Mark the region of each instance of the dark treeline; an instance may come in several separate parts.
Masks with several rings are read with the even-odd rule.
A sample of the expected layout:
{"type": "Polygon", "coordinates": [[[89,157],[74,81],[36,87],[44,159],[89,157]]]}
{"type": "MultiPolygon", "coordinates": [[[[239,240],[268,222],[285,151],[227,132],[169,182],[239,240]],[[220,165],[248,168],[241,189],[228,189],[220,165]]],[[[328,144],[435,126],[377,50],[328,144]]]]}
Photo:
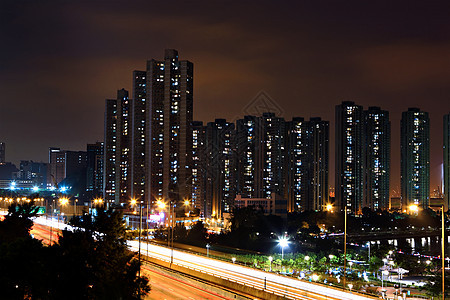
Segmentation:
{"type": "MultiPolygon", "coordinates": [[[[308,211],[288,214],[287,219],[272,215],[265,215],[262,209],[251,207],[235,208],[230,215],[229,221],[230,227],[219,234],[208,234],[202,222],[196,223],[191,230],[186,230],[184,226],[178,224],[174,230],[174,240],[180,242],[204,247],[206,243],[210,243],[265,253],[279,252],[278,239],[284,236],[289,237],[289,252],[319,251],[325,249],[340,248],[341,239],[328,237],[328,233],[342,233],[344,229],[344,217],[343,213],[323,211],[308,211]]],[[[385,211],[373,211],[365,207],[360,216],[347,215],[347,230],[349,235],[370,233],[385,232],[413,231],[425,229],[440,229],[440,216],[432,210],[423,210],[417,215],[410,215],[396,212],[392,213],[385,211]]],[[[166,238],[166,233],[158,230],[156,237],[162,239],[166,238]]]]}
{"type": "Polygon", "coordinates": [[[118,211],[98,209],[98,217],[93,218],[89,215],[74,219],[71,224],[79,228],[72,232],[64,230],[57,243],[50,246],[44,246],[42,241],[33,238],[30,234],[33,223],[32,218],[36,216],[36,208],[32,203],[12,204],[4,220],[0,222],[0,289],[2,293],[2,298],[9,299],[139,299],[139,294],[147,294],[150,290],[147,278],[136,276],[141,265],[133,253],[127,249],[127,235],[122,214],[118,211]]]}

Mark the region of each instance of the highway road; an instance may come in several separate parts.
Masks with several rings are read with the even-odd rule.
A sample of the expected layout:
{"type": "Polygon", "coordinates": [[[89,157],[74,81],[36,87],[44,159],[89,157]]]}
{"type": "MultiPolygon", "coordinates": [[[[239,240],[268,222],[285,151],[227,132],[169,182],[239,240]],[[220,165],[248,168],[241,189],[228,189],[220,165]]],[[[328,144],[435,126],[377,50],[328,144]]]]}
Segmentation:
{"type": "MultiPolygon", "coordinates": [[[[142,274],[148,277],[152,288],[150,293],[143,299],[148,300],[158,300],[162,299],[171,300],[187,299],[198,300],[204,300],[208,299],[213,300],[230,300],[235,298],[228,298],[202,288],[198,285],[191,284],[189,281],[182,280],[148,265],[144,262],[141,270],[142,274]]],[[[50,245],[50,234],[52,237],[52,243],[57,241],[62,228],[66,227],[66,226],[56,221],[52,221],[40,218],[34,225],[30,233],[37,239],[42,240],[44,244],[50,245]],[[53,225],[55,228],[50,229],[49,225],[53,225]]]]}
{"type": "Polygon", "coordinates": [[[223,300],[234,299],[222,296],[210,291],[208,291],[190,283],[174,277],[153,267],[148,266],[144,264],[142,267],[142,273],[150,279],[151,291],[144,299],[147,300],[177,300],[181,299],[204,300],[208,299],[215,300],[223,300]]]}
{"type": "MultiPolygon", "coordinates": [[[[223,278],[282,296],[291,299],[302,299],[309,300],[313,299],[330,300],[358,300],[377,299],[376,297],[346,292],[336,288],[307,282],[293,278],[253,269],[228,262],[221,261],[177,250],[173,250],[173,263],[177,265],[203,272],[214,276],[223,278]]],[[[141,242],[141,254],[151,257],[170,262],[172,250],[166,247],[141,242]]],[[[37,218],[34,222],[45,226],[52,225],[61,229],[68,226],[57,222],[48,220],[44,218],[37,218]]],[[[134,251],[138,251],[139,241],[129,241],[130,248],[134,251]]],[[[35,225],[36,230],[40,230],[39,236],[46,236],[45,228],[41,228],[35,225]]]]}
{"type": "MultiPolygon", "coordinates": [[[[298,299],[357,300],[378,299],[375,297],[346,292],[335,288],[303,281],[293,278],[257,270],[231,263],[220,261],[197,255],[175,250],[173,250],[173,263],[177,265],[189,268],[215,276],[223,278],[259,289],[268,291],[290,299],[298,299]]],[[[151,244],[148,247],[148,256],[170,262],[172,249],[151,244]]],[[[147,244],[142,241],[141,248],[141,254],[147,255],[147,244]]],[[[138,241],[130,241],[129,244],[134,251],[138,250],[138,241]]]]}

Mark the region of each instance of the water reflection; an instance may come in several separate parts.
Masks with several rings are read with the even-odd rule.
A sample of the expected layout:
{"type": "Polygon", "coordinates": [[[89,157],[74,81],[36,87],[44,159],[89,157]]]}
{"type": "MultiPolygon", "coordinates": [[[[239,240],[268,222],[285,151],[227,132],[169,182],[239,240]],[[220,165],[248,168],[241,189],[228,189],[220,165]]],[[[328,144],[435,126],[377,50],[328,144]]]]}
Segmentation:
{"type": "MultiPolygon", "coordinates": [[[[436,256],[440,255],[441,251],[441,240],[439,236],[432,236],[428,237],[424,237],[404,238],[385,240],[379,240],[371,241],[372,247],[377,248],[381,247],[383,245],[388,245],[400,251],[407,253],[412,253],[417,252],[424,255],[431,255],[436,256]]],[[[450,235],[446,239],[445,252],[450,255],[450,235]]],[[[366,244],[369,241],[365,241],[366,244]]]]}

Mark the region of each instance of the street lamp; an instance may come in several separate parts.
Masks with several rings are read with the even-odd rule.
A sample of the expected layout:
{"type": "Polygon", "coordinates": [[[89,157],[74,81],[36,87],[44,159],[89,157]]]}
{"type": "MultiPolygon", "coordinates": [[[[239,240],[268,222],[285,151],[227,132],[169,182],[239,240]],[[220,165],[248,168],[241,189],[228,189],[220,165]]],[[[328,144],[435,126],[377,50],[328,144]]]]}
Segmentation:
{"type": "Polygon", "coordinates": [[[281,248],[282,252],[282,261],[284,258],[284,247],[287,247],[289,242],[288,243],[288,239],[285,237],[281,237],[278,241],[279,244],[281,248]]]}
{"type": "MultiPolygon", "coordinates": [[[[173,226],[173,221],[174,217],[171,214],[171,209],[173,214],[174,212],[174,207],[172,207],[172,204],[169,200],[168,209],[168,215],[169,217],[168,222],[168,226],[170,226],[168,229],[167,239],[168,245],[168,247],[171,247],[171,259],[170,266],[172,265],[173,261],[173,226]],[[170,236],[170,231],[172,231],[171,234],[170,236]]],[[[167,204],[160,199],[158,199],[157,204],[160,209],[165,209],[167,204]]]]}
{"type": "Polygon", "coordinates": [[[311,258],[307,255],[303,258],[307,261],[308,267],[308,269],[311,270],[309,261],[310,259],[311,258]]]}
{"type": "Polygon", "coordinates": [[[208,242],[206,245],[207,253],[207,257],[209,257],[209,251],[210,245],[208,242]]]}
{"type": "MultiPolygon", "coordinates": [[[[139,201],[139,222],[138,241],[138,254],[139,264],[141,264],[141,239],[142,221],[142,201],[139,201]]],[[[137,200],[133,198],[130,202],[131,205],[134,206],[137,204],[137,200]]],[[[141,275],[141,270],[140,272],[141,267],[139,267],[139,278],[141,275]]]]}
{"type": "Polygon", "coordinates": [[[442,271],[441,269],[442,283],[442,297],[444,300],[445,296],[445,262],[444,258],[445,252],[445,246],[444,242],[445,236],[445,230],[444,211],[444,206],[442,206],[441,209],[441,265],[442,271]]]}
{"type": "Polygon", "coordinates": [[[103,199],[101,198],[94,198],[96,199],[92,200],[90,204],[91,204],[91,215],[92,213],[92,203],[94,203],[94,206],[97,206],[102,204],[103,203],[103,199]]]}
{"type": "Polygon", "coordinates": [[[419,206],[416,204],[412,204],[408,206],[410,213],[414,213],[417,214],[419,210],[419,206]]]}
{"type": "Polygon", "coordinates": [[[326,210],[329,212],[333,212],[333,205],[331,204],[327,204],[326,206],[326,210]]]}
{"type": "Polygon", "coordinates": [[[388,276],[389,275],[389,271],[385,270],[383,270],[382,273],[382,294],[384,291],[384,276],[388,276]]]}
{"type": "Polygon", "coordinates": [[[271,256],[269,256],[268,259],[270,263],[270,273],[272,270],[272,265],[273,257],[271,256]]]}
{"type": "Polygon", "coordinates": [[[232,258],[233,265],[235,263],[236,259],[237,258],[233,257],[232,258]]]}
{"type": "MultiPolygon", "coordinates": [[[[64,197],[59,199],[60,207],[60,208],[66,206],[68,204],[69,200],[68,198],[64,197]]],[[[64,213],[61,212],[61,208],[60,210],[60,216],[64,214],[64,213]]],[[[59,215],[58,217],[58,224],[59,222],[59,215]]]]}

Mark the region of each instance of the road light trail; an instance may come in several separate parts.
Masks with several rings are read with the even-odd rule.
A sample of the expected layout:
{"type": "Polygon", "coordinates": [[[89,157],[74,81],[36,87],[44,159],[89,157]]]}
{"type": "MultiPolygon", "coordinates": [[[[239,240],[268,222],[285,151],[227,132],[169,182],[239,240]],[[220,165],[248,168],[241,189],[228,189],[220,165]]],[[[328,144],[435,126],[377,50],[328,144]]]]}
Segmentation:
{"type": "Polygon", "coordinates": [[[157,271],[144,264],[142,267],[143,271],[146,272],[149,277],[152,287],[151,293],[143,299],[197,299],[195,300],[207,299],[216,300],[231,299],[201,288],[187,282],[157,271]],[[173,288],[171,292],[169,288],[173,288]]]}
{"type": "MultiPolygon", "coordinates": [[[[249,286],[285,297],[292,299],[303,299],[308,300],[312,299],[343,300],[349,300],[378,299],[375,297],[349,293],[332,287],[328,287],[302,281],[296,279],[257,270],[235,264],[212,259],[205,257],[184,252],[177,250],[173,250],[173,263],[177,265],[196,270],[214,276],[232,281],[249,286]]],[[[158,259],[169,262],[171,261],[171,248],[148,244],[148,251],[141,250],[141,254],[145,254],[158,259]]],[[[71,226],[51,220],[43,218],[37,218],[34,222],[47,226],[57,227],[61,229],[73,230],[71,226]]],[[[136,241],[129,241],[129,245],[132,250],[137,252],[140,244],[136,241]]],[[[146,248],[146,246],[141,245],[142,250],[146,248]]]]}
{"type": "MultiPolygon", "coordinates": [[[[306,297],[302,299],[340,299],[344,300],[373,299],[377,297],[353,294],[335,288],[323,286],[316,284],[304,282],[296,279],[252,269],[234,264],[211,259],[196,255],[174,250],[173,264],[185,267],[209,274],[213,276],[220,277],[259,289],[264,290],[264,280],[266,280],[266,291],[270,292],[293,299],[299,299],[299,296],[306,297]]],[[[171,249],[150,244],[148,255],[152,257],[169,262],[171,258],[171,249]]],[[[130,241],[129,244],[135,252],[138,248],[138,241],[130,241]]],[[[145,251],[140,252],[145,254],[145,251]]]]}

